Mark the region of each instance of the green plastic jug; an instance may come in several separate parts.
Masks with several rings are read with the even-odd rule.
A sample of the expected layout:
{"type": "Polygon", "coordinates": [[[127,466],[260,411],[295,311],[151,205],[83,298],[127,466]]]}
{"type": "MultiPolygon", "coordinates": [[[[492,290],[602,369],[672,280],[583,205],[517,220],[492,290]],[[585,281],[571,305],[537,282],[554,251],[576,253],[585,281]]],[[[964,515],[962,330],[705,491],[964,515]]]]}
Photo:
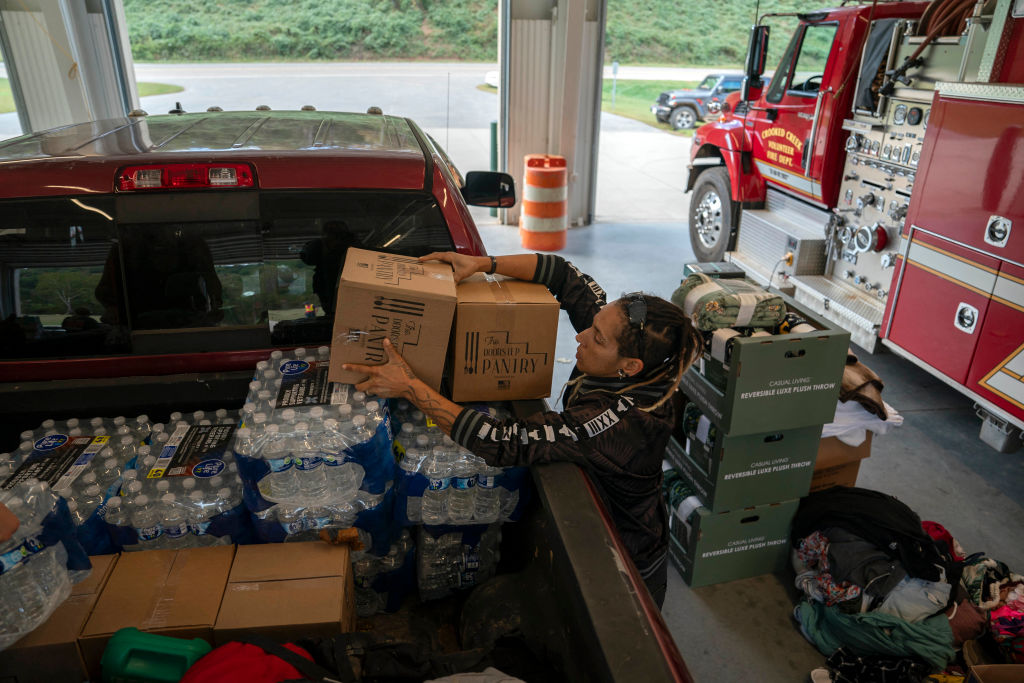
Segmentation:
{"type": "Polygon", "coordinates": [[[191,666],[213,648],[205,641],[197,638],[189,640],[141,632],[136,627],[119,629],[112,637],[105,649],[101,662],[104,683],[126,683],[145,682],[174,683],[180,680],[191,666]]]}

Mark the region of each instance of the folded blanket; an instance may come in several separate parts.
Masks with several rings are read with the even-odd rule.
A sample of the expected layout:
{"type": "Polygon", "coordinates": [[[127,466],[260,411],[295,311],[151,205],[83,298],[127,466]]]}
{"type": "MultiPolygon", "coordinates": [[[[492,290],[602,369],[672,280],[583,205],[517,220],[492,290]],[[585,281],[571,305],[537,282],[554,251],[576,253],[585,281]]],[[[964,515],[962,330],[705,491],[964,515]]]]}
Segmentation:
{"type": "Polygon", "coordinates": [[[692,319],[697,329],[705,331],[728,327],[749,327],[772,328],[781,323],[787,312],[783,301],[778,294],[766,291],[754,284],[738,278],[712,278],[700,273],[693,273],[685,279],[671,297],[671,301],[682,308],[692,319]]]}

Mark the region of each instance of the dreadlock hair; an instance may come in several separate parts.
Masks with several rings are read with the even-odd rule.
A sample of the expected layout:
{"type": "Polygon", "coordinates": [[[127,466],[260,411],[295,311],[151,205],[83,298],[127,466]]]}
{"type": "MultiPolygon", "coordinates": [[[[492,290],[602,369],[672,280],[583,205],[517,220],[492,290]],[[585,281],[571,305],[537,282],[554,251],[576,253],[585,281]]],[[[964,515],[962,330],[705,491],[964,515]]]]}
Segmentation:
{"type": "Polygon", "coordinates": [[[641,409],[647,411],[655,410],[672,397],[684,373],[702,352],[702,340],[689,317],[676,305],[659,297],[638,292],[618,299],[615,304],[621,311],[626,322],[616,340],[620,356],[638,358],[644,362],[643,370],[634,377],[639,380],[621,391],[626,392],[633,388],[663,381],[666,377],[670,379],[670,385],[665,394],[652,405],[641,409]],[[646,318],[641,339],[641,325],[629,322],[628,302],[638,297],[646,304],[646,318]]]}

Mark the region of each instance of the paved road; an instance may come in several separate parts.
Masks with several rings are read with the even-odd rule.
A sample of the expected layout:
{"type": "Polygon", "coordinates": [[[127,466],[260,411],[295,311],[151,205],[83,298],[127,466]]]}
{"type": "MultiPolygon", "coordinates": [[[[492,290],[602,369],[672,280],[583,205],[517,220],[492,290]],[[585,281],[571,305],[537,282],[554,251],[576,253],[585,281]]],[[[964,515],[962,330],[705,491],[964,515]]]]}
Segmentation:
{"type": "MultiPolygon", "coordinates": [[[[497,98],[493,93],[477,90],[487,71],[497,68],[495,64],[479,63],[391,62],[340,63],[136,64],[135,71],[137,81],[171,83],[183,86],[183,92],[142,98],[141,107],[152,114],[165,113],[179,101],[186,111],[201,111],[214,104],[225,109],[253,109],[262,103],[274,109],[296,109],[309,103],[323,110],[362,111],[375,104],[387,112],[411,117],[446,148],[462,170],[489,169],[489,125],[497,116],[497,98]]],[[[688,200],[681,191],[690,139],[666,134],[640,122],[606,113],[602,114],[596,214],[600,220],[681,221],[688,200]]],[[[622,66],[617,77],[625,79],[692,80],[701,77],[708,69],[676,69],[622,66]]],[[[22,134],[16,114],[0,114],[0,139],[22,134]]],[[[0,64],[0,78],[7,74],[0,64]]]]}

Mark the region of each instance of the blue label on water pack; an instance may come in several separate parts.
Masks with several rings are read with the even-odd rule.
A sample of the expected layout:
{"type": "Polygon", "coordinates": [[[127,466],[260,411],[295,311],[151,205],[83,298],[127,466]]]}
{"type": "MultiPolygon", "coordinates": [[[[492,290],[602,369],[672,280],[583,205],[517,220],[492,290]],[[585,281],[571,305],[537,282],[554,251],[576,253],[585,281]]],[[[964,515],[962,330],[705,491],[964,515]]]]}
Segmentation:
{"type": "Polygon", "coordinates": [[[16,547],[9,551],[0,555],[0,574],[8,571],[19,564],[25,561],[28,557],[41,551],[45,546],[37,538],[33,537],[27,539],[16,547]]]}
{"type": "Polygon", "coordinates": [[[305,519],[301,518],[291,522],[281,522],[281,526],[287,536],[302,532],[306,527],[305,519]]]}
{"type": "Polygon", "coordinates": [[[458,490],[467,490],[472,488],[475,484],[475,477],[454,477],[452,480],[452,487],[458,490]]]}
{"type": "Polygon", "coordinates": [[[187,524],[183,522],[181,524],[165,526],[163,530],[165,535],[170,538],[181,538],[189,533],[189,528],[187,524]]]}
{"type": "Polygon", "coordinates": [[[428,478],[428,489],[432,491],[437,491],[444,490],[448,488],[450,484],[450,480],[448,478],[444,478],[438,479],[428,478]]]}
{"type": "Polygon", "coordinates": [[[276,473],[284,471],[288,469],[292,466],[292,459],[288,457],[281,458],[269,459],[265,461],[269,468],[271,473],[276,473]]]}
{"type": "Polygon", "coordinates": [[[480,488],[491,489],[495,488],[497,481],[497,477],[492,475],[477,474],[476,483],[480,488]]]}
{"type": "Polygon", "coordinates": [[[193,477],[206,478],[215,476],[221,473],[226,468],[226,463],[219,459],[210,459],[201,462],[193,467],[193,477]]]}
{"type": "Polygon", "coordinates": [[[59,448],[68,442],[69,439],[67,435],[61,434],[54,434],[52,435],[44,436],[35,442],[34,449],[38,451],[49,451],[59,448]]]}
{"type": "Polygon", "coordinates": [[[293,376],[301,374],[307,371],[310,367],[310,363],[300,360],[294,360],[285,362],[280,365],[280,372],[286,376],[293,376]]]}
{"type": "Polygon", "coordinates": [[[194,522],[189,525],[189,530],[193,535],[200,536],[208,533],[211,522],[207,520],[207,521],[198,522],[194,522]]]}
{"type": "Polygon", "coordinates": [[[296,466],[299,470],[306,471],[313,470],[323,464],[323,460],[318,456],[314,456],[312,457],[303,457],[293,458],[296,462],[296,466]]]}
{"type": "Polygon", "coordinates": [[[157,538],[162,534],[162,529],[158,524],[153,526],[136,528],[136,532],[140,541],[149,541],[157,538]]]}

